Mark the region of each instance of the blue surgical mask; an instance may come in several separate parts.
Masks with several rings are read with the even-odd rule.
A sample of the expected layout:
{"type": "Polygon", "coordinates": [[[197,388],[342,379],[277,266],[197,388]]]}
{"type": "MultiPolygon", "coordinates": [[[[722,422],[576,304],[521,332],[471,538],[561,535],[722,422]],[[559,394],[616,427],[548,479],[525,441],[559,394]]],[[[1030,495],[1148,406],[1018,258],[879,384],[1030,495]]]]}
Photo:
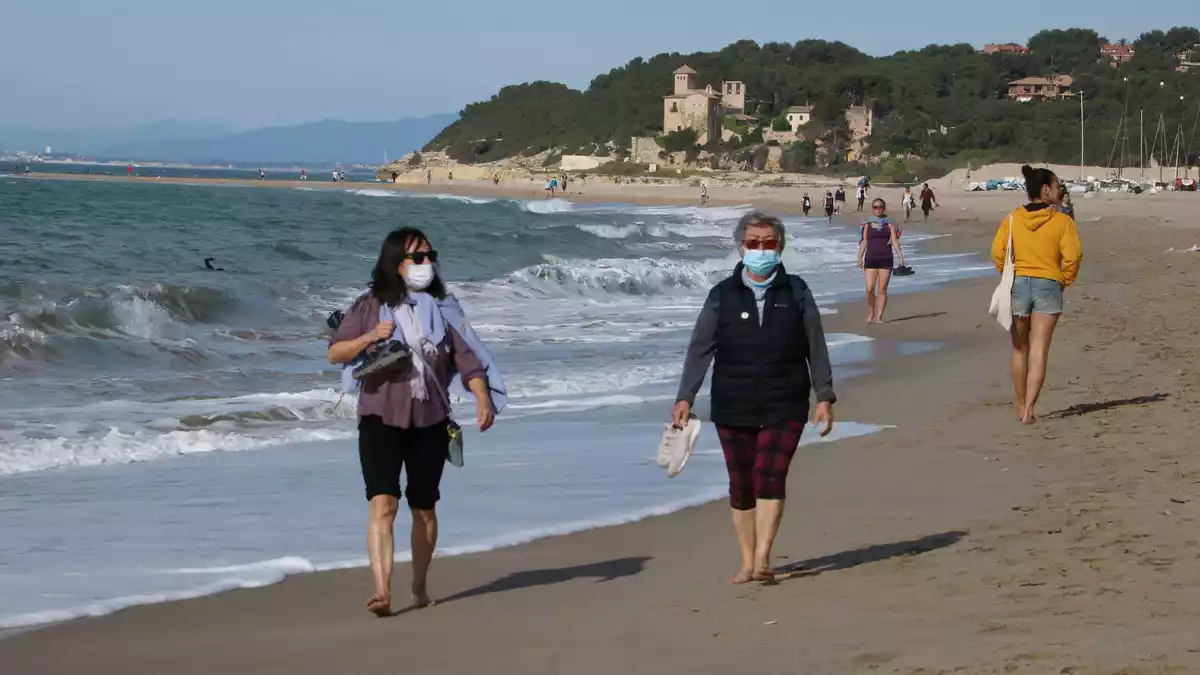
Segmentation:
{"type": "Polygon", "coordinates": [[[746,269],[758,276],[766,276],[781,263],[779,252],[774,250],[746,250],[743,257],[743,263],[746,269]]]}

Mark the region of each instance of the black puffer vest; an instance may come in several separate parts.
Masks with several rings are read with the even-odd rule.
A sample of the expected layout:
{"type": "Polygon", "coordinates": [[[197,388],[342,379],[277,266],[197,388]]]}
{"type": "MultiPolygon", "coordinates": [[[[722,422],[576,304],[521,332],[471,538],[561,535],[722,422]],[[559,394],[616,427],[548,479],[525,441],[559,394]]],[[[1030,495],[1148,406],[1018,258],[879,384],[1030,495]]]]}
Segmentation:
{"type": "MultiPolygon", "coordinates": [[[[760,326],[757,307],[753,293],[742,281],[742,265],[739,264],[733,275],[718,284],[718,323],[711,398],[713,423],[724,426],[751,427],[778,427],[787,422],[806,422],[811,386],[807,362],[809,347],[803,320],[803,308],[782,265],[778,267],[775,279],[765,295],[764,316],[760,326]]],[[[805,282],[796,279],[801,290],[805,282]]]]}

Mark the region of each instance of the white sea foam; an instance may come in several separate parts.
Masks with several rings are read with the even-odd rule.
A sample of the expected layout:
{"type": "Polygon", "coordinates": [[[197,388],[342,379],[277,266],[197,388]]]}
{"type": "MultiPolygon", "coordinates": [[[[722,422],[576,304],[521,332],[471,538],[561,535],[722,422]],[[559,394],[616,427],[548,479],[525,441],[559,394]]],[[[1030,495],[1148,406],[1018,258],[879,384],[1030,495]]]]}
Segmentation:
{"type": "Polygon", "coordinates": [[[522,211],[537,214],[549,214],[569,212],[575,210],[575,205],[567,200],[559,198],[554,198],[543,200],[526,200],[517,202],[522,211]]]}
{"type": "Polygon", "coordinates": [[[257,583],[231,579],[204,585],[186,590],[161,593],[147,593],[118,597],[77,607],[26,613],[0,617],[0,629],[24,628],[85,618],[102,616],[135,606],[191,599],[233,590],[271,585],[283,580],[280,578],[257,583]]]}
{"type": "Polygon", "coordinates": [[[393,189],[370,188],[366,189],[348,190],[346,192],[357,196],[374,197],[416,199],[430,199],[450,201],[468,204],[485,204],[495,202],[499,199],[461,195],[426,193],[419,193],[393,189]]]}
{"type": "Polygon", "coordinates": [[[403,195],[393,190],[370,188],[372,189],[359,189],[350,191],[346,191],[350,194],[368,197],[382,197],[386,198],[391,197],[399,197],[403,195]]]}
{"type": "Polygon", "coordinates": [[[516,271],[500,282],[531,287],[551,295],[572,294],[595,294],[656,295],[684,289],[708,291],[717,273],[726,273],[731,266],[727,260],[685,261],[662,258],[582,259],[563,259],[544,255],[546,262],[516,271]]]}
{"type": "Polygon", "coordinates": [[[268,433],[258,434],[214,431],[206,429],[160,433],[150,430],[123,432],[114,428],[104,435],[68,438],[26,439],[18,443],[6,443],[0,447],[0,476],[4,475],[59,468],[132,463],[199,453],[242,451],[296,442],[353,438],[357,434],[352,428],[341,430],[323,428],[313,429],[300,428],[274,429],[268,433]]]}
{"type": "Polygon", "coordinates": [[[578,224],[574,226],[581,230],[602,238],[609,239],[625,239],[643,232],[643,227],[633,224],[621,226],[615,225],[593,224],[578,224]]]}

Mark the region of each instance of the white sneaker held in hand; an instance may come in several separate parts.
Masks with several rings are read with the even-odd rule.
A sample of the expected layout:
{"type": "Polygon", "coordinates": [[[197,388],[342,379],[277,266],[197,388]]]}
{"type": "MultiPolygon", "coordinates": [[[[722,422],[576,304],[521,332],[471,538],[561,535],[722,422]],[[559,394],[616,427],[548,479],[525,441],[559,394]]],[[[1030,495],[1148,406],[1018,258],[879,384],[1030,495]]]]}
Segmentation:
{"type": "Polygon", "coordinates": [[[700,420],[695,417],[691,417],[684,428],[680,429],[670,423],[666,424],[658,451],[657,462],[658,466],[668,469],[668,478],[676,477],[683,469],[691,455],[702,426],[700,420]]]}

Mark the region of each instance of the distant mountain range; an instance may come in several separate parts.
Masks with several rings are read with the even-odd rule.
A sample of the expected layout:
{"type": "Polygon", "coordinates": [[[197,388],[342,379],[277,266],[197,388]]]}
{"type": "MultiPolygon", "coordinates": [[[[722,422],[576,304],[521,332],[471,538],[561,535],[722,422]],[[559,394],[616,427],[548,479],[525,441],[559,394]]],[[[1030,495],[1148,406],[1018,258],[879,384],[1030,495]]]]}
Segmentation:
{"type": "Polygon", "coordinates": [[[383,163],[385,156],[392,159],[419,148],[457,118],[453,113],[380,122],[350,122],[327,120],[292,126],[271,127],[236,133],[219,127],[171,120],[133,127],[80,130],[46,130],[0,125],[0,149],[40,151],[49,144],[55,155],[76,154],[88,157],[129,161],[168,161],[198,163],[308,163],[323,164],[346,163],[383,163]]]}

